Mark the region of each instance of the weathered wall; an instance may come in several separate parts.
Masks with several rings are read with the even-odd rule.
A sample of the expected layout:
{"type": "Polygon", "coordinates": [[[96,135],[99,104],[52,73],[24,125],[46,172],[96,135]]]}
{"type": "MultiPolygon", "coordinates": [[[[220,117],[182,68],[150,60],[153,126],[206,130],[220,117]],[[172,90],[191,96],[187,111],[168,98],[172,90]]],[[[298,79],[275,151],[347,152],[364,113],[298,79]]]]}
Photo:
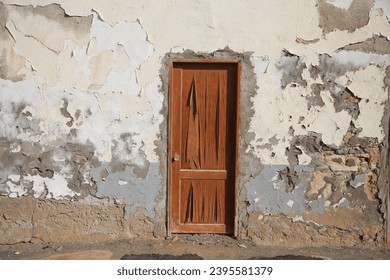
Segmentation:
{"type": "Polygon", "coordinates": [[[9,0],[0,2],[0,244],[34,240],[51,241],[100,240],[160,236],[166,235],[167,167],[168,63],[171,58],[187,57],[240,58],[243,62],[241,89],[241,116],[239,159],[239,236],[252,238],[260,243],[277,245],[344,244],[383,242],[386,232],[388,190],[387,173],[388,157],[390,62],[390,3],[385,0],[296,0],[229,2],[223,1],[96,1],[9,0]]]}

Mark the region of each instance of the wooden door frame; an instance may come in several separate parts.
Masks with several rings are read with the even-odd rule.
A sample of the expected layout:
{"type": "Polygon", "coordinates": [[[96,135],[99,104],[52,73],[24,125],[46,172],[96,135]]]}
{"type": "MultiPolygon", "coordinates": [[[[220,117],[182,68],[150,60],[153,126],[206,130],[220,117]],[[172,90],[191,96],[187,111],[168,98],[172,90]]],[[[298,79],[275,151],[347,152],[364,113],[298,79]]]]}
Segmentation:
{"type": "MultiPolygon", "coordinates": [[[[385,200],[387,204],[386,222],[386,242],[389,243],[390,243],[390,216],[389,218],[390,212],[390,163],[390,159],[387,159],[388,165],[387,170],[388,168],[388,172],[387,177],[388,175],[387,182],[388,182],[387,187],[387,199],[385,200]]],[[[389,157],[389,153],[387,153],[387,157],[389,157]]]]}
{"type": "Polygon", "coordinates": [[[168,197],[167,202],[167,236],[170,236],[172,232],[172,224],[171,211],[170,211],[172,203],[172,184],[171,167],[172,163],[171,156],[172,149],[171,145],[172,125],[171,127],[172,119],[171,109],[172,107],[172,75],[174,63],[193,63],[208,64],[206,63],[215,64],[236,64],[237,70],[236,109],[236,136],[235,159],[235,168],[234,173],[235,177],[234,192],[235,197],[234,200],[234,217],[233,234],[235,238],[238,234],[238,200],[239,194],[238,181],[239,167],[238,169],[239,149],[240,114],[240,89],[242,65],[242,61],[239,59],[225,59],[195,58],[193,59],[170,59],[169,65],[168,108],[168,133],[167,137],[168,151],[167,159],[168,163],[167,178],[168,176],[168,189],[167,193],[168,197]]]}

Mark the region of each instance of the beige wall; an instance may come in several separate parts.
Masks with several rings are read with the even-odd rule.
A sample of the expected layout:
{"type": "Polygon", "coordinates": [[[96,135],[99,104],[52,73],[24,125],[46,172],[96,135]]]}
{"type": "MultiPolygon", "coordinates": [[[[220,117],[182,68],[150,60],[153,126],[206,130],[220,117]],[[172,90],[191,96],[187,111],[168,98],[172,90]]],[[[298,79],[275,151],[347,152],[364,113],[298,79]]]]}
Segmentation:
{"type": "MultiPolygon", "coordinates": [[[[165,234],[166,204],[166,130],[167,122],[166,93],[167,74],[163,62],[168,53],[180,56],[189,51],[206,55],[224,49],[249,57],[247,71],[256,79],[251,94],[243,95],[248,106],[241,117],[247,127],[240,148],[240,232],[244,237],[248,234],[262,244],[350,243],[383,241],[385,234],[387,191],[386,153],[388,149],[388,97],[390,81],[390,3],[384,0],[360,0],[196,1],[124,1],[69,0],[63,1],[20,1],[0,1],[0,117],[0,194],[13,205],[10,209],[0,205],[0,211],[11,214],[18,200],[28,203],[70,203],[75,200],[82,207],[90,207],[91,217],[95,217],[99,207],[123,208],[123,217],[116,216],[112,234],[104,232],[105,238],[130,238],[138,235],[161,236],[165,234]],[[303,236],[305,230],[312,231],[313,238],[310,242],[303,236]],[[244,154],[251,156],[254,160],[246,163],[244,154]]],[[[37,237],[27,232],[24,236],[4,243],[37,237]]],[[[103,222],[91,228],[98,233],[104,226],[103,222]]],[[[46,240],[43,233],[38,239],[46,240]]]]}

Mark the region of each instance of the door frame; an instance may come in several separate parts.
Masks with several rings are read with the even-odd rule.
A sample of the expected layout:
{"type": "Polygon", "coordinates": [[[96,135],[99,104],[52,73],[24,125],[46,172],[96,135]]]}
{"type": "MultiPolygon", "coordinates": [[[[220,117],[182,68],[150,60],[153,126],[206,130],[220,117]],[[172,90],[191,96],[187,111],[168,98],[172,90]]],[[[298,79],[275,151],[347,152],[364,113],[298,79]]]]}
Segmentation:
{"type": "Polygon", "coordinates": [[[168,151],[167,158],[168,166],[167,170],[168,176],[168,189],[167,193],[168,197],[167,202],[167,236],[170,236],[172,232],[172,219],[171,215],[172,197],[172,184],[171,167],[172,163],[171,159],[172,145],[171,137],[172,133],[172,116],[171,112],[172,104],[172,75],[174,63],[180,63],[221,64],[231,64],[236,65],[237,69],[236,110],[236,136],[235,159],[235,167],[234,174],[235,178],[234,191],[234,217],[233,234],[235,238],[238,234],[238,201],[239,193],[238,182],[239,166],[238,162],[239,156],[239,143],[240,121],[240,102],[241,88],[240,84],[241,80],[242,62],[240,59],[227,59],[195,58],[193,59],[171,59],[169,62],[169,71],[168,102],[168,133],[167,137],[168,151]]]}
{"type": "Polygon", "coordinates": [[[389,153],[387,153],[387,160],[388,164],[387,169],[388,172],[387,177],[387,199],[385,200],[387,204],[387,209],[386,218],[385,223],[386,221],[386,243],[390,244],[390,216],[389,218],[390,212],[390,167],[389,163],[390,161],[389,157],[389,153]]]}

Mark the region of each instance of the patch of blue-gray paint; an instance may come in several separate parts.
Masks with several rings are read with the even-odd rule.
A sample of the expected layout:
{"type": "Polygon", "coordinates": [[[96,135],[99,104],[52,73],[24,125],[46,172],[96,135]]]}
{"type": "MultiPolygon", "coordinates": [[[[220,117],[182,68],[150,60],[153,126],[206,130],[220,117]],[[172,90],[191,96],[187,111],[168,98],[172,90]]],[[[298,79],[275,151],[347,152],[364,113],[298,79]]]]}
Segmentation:
{"type": "MultiPolygon", "coordinates": [[[[309,177],[312,175],[311,173],[314,171],[314,167],[306,165],[296,165],[298,166],[294,166],[293,170],[297,172],[304,172],[309,174],[305,174],[308,175],[309,175],[309,177]]],[[[306,176],[304,177],[308,177],[308,176],[306,176]]],[[[307,181],[307,178],[306,179],[307,181]]]]}
{"type": "Polygon", "coordinates": [[[358,174],[354,176],[354,178],[349,181],[350,186],[356,189],[357,188],[364,185],[365,179],[365,174],[358,174]]]}
{"type": "Polygon", "coordinates": [[[305,212],[305,193],[308,187],[313,170],[313,168],[308,166],[296,166],[292,169],[298,173],[299,181],[292,192],[287,192],[283,186],[287,182],[283,182],[278,175],[278,171],[285,169],[288,165],[265,165],[260,175],[250,180],[249,181],[246,186],[247,192],[247,199],[249,203],[248,212],[259,211],[276,214],[295,214],[300,215],[305,212]]]}
{"type": "Polygon", "coordinates": [[[124,218],[126,221],[130,219],[131,214],[133,211],[132,207],[130,206],[125,206],[125,213],[124,218]]]}
{"type": "Polygon", "coordinates": [[[313,211],[317,212],[321,214],[324,213],[325,209],[324,204],[325,206],[325,202],[322,197],[320,197],[315,200],[309,202],[308,205],[308,211],[313,211]]]}
{"type": "Polygon", "coordinates": [[[115,199],[125,204],[125,218],[128,219],[131,214],[138,215],[142,213],[146,216],[151,217],[155,215],[156,198],[161,190],[162,180],[158,163],[151,163],[146,178],[140,178],[134,175],[132,171],[133,167],[128,167],[124,170],[119,172],[111,172],[110,164],[103,164],[99,167],[91,170],[90,174],[97,185],[97,197],[107,197],[115,199]],[[100,173],[104,170],[108,170],[108,176],[105,178],[101,178],[100,173]]]}

